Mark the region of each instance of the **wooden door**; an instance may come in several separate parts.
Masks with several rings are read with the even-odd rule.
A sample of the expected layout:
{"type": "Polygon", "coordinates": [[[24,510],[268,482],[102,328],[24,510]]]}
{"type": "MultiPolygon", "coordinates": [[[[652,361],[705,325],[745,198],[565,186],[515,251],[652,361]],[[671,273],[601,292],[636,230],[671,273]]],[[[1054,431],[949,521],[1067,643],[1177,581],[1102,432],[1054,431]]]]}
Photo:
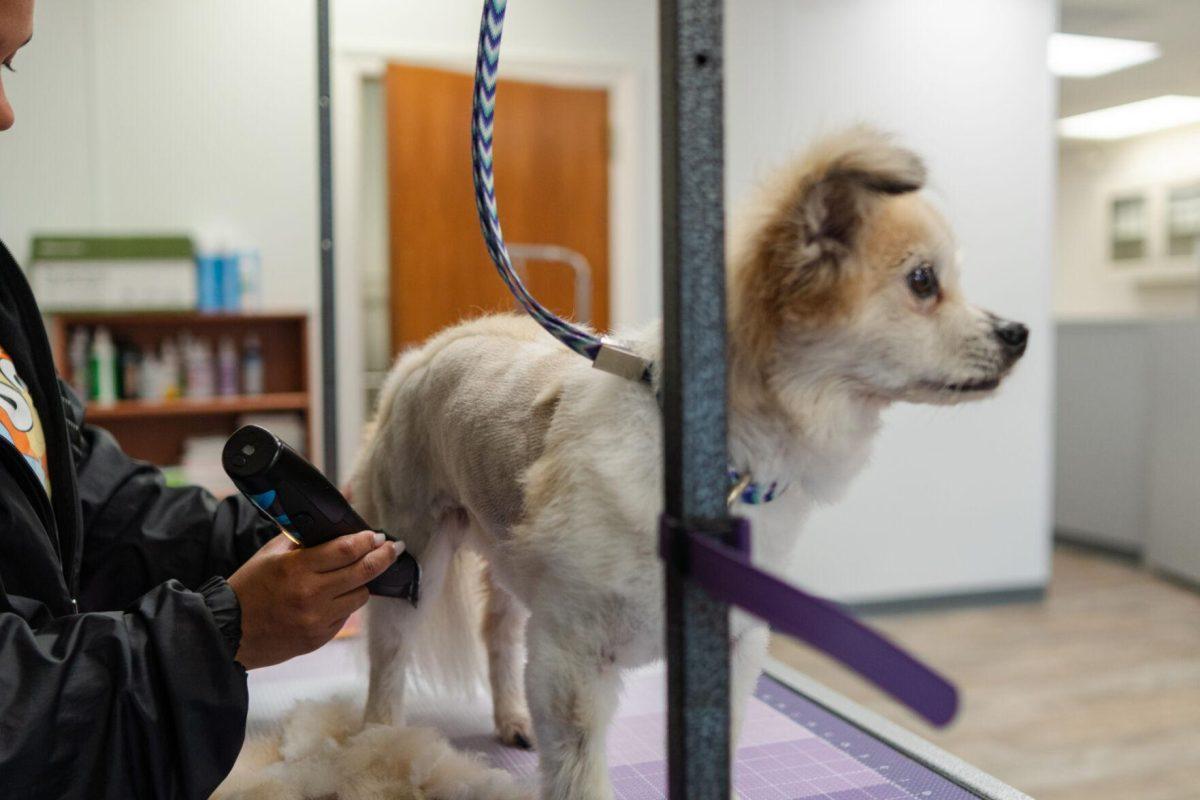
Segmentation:
{"type": "MultiPolygon", "coordinates": [[[[466,74],[393,64],[386,74],[389,176],[391,288],[391,341],[393,352],[424,339],[459,320],[488,311],[513,309],[515,304],[488,257],[479,229],[472,188],[470,138],[472,79],[466,74]]],[[[605,331],[609,319],[608,174],[609,155],[607,94],[604,90],[569,88],[503,80],[499,83],[495,137],[495,171],[500,216],[507,243],[563,245],[584,255],[592,268],[591,320],[594,327],[605,331]]],[[[565,263],[529,265],[526,284],[541,303],[564,317],[575,318],[575,286],[572,271],[565,263]]]]}

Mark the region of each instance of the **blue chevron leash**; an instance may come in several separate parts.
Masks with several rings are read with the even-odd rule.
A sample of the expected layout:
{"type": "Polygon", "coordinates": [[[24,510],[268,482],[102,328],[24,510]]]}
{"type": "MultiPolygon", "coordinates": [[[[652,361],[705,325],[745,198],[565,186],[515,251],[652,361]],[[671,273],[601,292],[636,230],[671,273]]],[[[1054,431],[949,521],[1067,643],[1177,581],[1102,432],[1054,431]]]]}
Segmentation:
{"type": "Polygon", "coordinates": [[[476,205],[487,250],[505,284],[523,309],[548,332],[568,348],[590,360],[599,369],[636,381],[649,381],[650,363],[627,348],[607,338],[603,338],[560,318],[540,304],[530,293],[514,270],[503,236],[498,214],[493,165],[493,139],[500,46],[507,0],[485,0],[481,25],[474,84],[472,124],[472,163],[476,205]]]}

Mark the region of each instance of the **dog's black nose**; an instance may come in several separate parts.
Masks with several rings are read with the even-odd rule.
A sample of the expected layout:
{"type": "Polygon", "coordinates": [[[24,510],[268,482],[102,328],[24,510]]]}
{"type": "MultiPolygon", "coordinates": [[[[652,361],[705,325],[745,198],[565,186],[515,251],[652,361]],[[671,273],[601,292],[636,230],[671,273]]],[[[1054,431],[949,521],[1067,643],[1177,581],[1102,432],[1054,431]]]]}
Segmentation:
{"type": "Polygon", "coordinates": [[[994,334],[1004,347],[1005,355],[1013,360],[1019,358],[1025,351],[1028,339],[1028,328],[1023,324],[1011,321],[998,321],[994,328],[994,334]]]}

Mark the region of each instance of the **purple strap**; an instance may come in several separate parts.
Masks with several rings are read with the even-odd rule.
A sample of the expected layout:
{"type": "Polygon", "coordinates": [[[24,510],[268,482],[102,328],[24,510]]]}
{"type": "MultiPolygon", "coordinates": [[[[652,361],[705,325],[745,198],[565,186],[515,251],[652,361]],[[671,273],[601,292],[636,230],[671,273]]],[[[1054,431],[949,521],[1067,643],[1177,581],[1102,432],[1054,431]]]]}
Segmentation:
{"type": "Polygon", "coordinates": [[[660,556],[675,565],[717,600],[736,606],[768,622],[773,628],[802,640],[834,658],[872,682],[936,726],[946,726],[956,714],[959,699],[955,687],[937,673],[833,603],[807,593],[755,567],[750,560],[750,531],[747,519],[733,517],[732,547],[711,535],[690,530],[664,515],[660,523],[660,556]]]}

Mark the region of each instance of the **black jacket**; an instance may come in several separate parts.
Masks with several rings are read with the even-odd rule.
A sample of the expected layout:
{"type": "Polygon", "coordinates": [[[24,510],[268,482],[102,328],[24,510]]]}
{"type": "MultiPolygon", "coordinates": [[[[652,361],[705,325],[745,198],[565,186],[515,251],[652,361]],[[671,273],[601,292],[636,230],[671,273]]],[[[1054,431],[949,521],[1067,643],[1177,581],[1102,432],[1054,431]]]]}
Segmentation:
{"type": "Polygon", "coordinates": [[[168,489],[156,468],[126,456],[108,432],[85,425],[82,403],[57,379],[47,337],[30,288],[7,250],[0,243],[0,345],[9,353],[37,408],[45,434],[53,501],[15,447],[0,436],[0,796],[11,798],[206,798],[231,768],[243,740],[247,705],[246,674],[233,658],[240,640],[240,608],[225,579],[277,530],[240,497],[218,502],[198,488],[168,489]]]}

